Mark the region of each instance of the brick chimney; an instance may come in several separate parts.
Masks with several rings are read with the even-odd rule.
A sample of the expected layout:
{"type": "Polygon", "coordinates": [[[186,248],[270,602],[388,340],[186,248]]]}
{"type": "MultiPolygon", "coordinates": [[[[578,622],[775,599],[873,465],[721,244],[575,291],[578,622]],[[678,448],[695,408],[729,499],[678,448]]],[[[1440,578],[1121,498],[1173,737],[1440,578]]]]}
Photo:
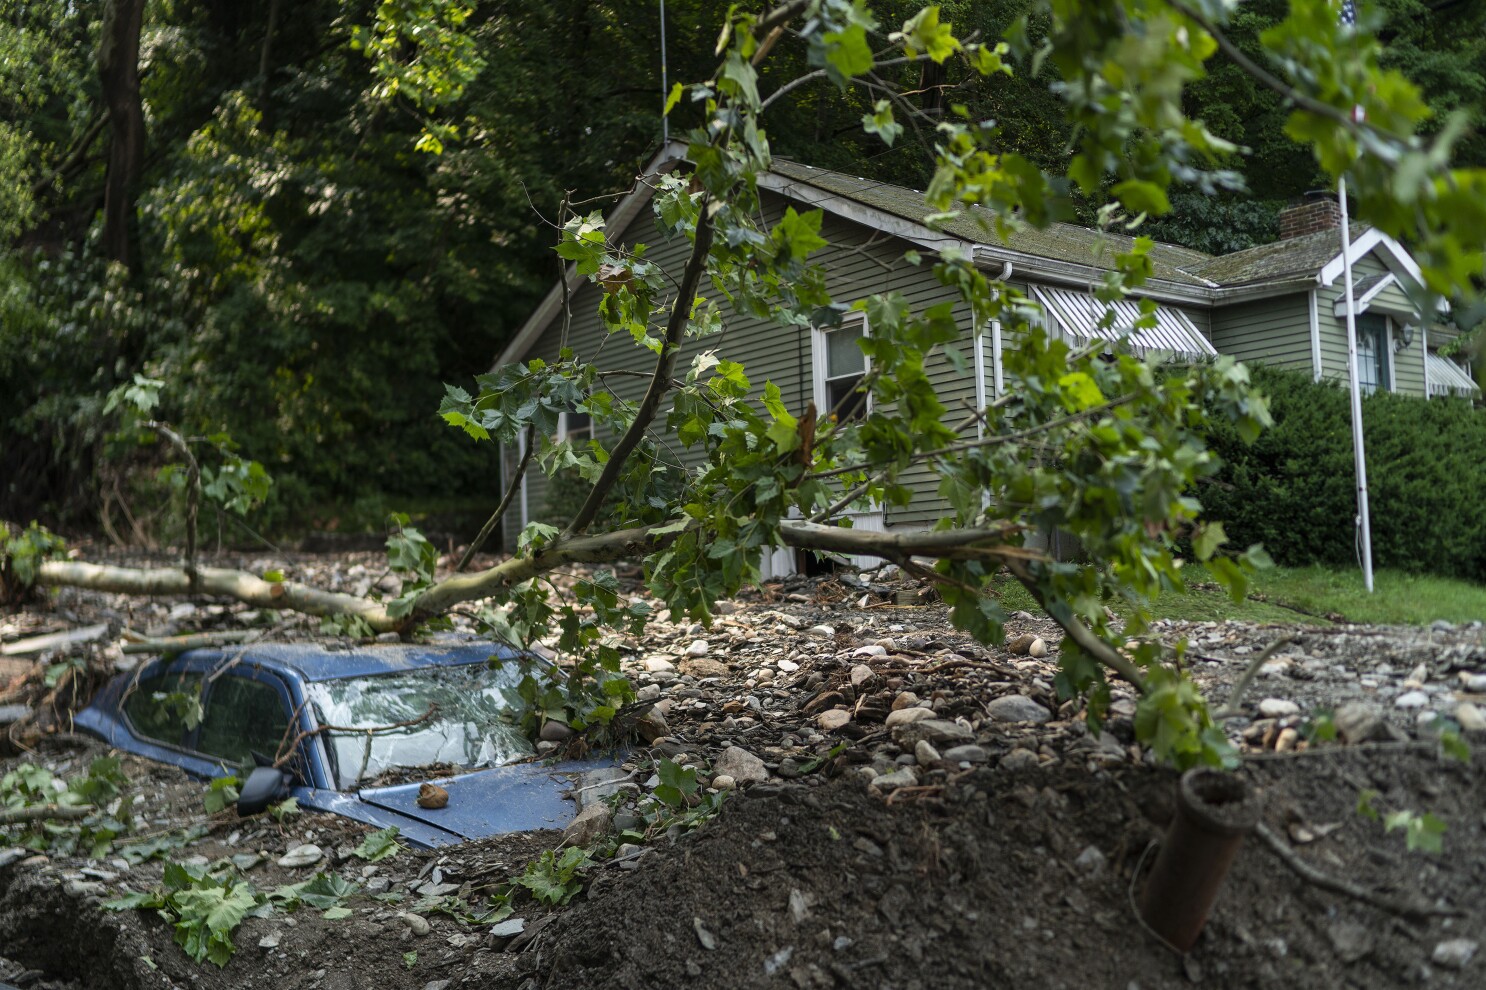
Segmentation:
{"type": "Polygon", "coordinates": [[[1305,235],[1338,228],[1341,222],[1341,211],[1333,193],[1312,191],[1307,193],[1303,200],[1280,211],[1278,218],[1281,241],[1305,235]]]}

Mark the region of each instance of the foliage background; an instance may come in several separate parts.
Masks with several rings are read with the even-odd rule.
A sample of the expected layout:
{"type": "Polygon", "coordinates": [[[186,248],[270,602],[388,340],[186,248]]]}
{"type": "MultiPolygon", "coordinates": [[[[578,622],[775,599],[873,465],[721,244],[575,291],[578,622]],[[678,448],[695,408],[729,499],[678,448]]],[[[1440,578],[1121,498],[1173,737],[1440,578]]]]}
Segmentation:
{"type": "MultiPolygon", "coordinates": [[[[1222,520],[1230,537],[1240,544],[1262,542],[1278,564],[1296,566],[1318,563],[1353,566],[1356,562],[1354,478],[1348,392],[1333,381],[1314,382],[1303,373],[1256,367],[1251,371],[1258,388],[1268,396],[1275,424],[1250,446],[1214,419],[1208,441],[1225,462],[1223,471],[1197,492],[1210,518],[1222,520]]],[[[1363,400],[1373,555],[1377,566],[1486,582],[1486,517],[1480,510],[1481,493],[1486,490],[1486,411],[1459,399],[1421,400],[1379,392],[1363,400]]]]}
{"type": "MultiPolygon", "coordinates": [[[[383,504],[489,508],[498,484],[497,463],[438,421],[442,384],[482,372],[556,277],[554,218],[567,190],[577,199],[623,189],[660,141],[659,23],[656,0],[534,5],[516,0],[479,0],[465,24],[474,44],[437,69],[457,85],[388,93],[388,76],[364,47],[385,7],[426,19],[464,9],[446,0],[315,0],[245,4],[220,0],[152,0],[146,5],[141,62],[148,145],[139,198],[136,270],[108,270],[98,251],[105,137],[85,139],[102,111],[95,61],[103,5],[53,0],[0,0],[0,506],[0,516],[78,526],[115,503],[140,505],[140,471],[159,459],[111,444],[101,408],[106,393],[138,371],[171,382],[161,414],[191,434],[229,432],[278,482],[256,527],[356,527],[381,520],[383,504]],[[414,150],[422,134],[442,135],[443,154],[414,150]]],[[[1253,150],[1239,162],[1253,196],[1175,195],[1176,214],[1151,226],[1151,234],[1211,251],[1230,250],[1272,237],[1277,206],[1320,182],[1313,159],[1282,135],[1283,108],[1219,56],[1188,98],[1216,132],[1253,150]]],[[[932,168],[930,136],[911,130],[890,150],[860,128],[871,95],[821,82],[795,90],[768,113],[775,154],[923,189],[932,168]]],[[[1479,125],[1486,86],[1486,12],[1480,5],[1381,0],[1389,18],[1387,60],[1417,78],[1437,110],[1467,107],[1479,125]]],[[[1003,124],[1012,149],[1053,173],[1062,173],[1070,135],[1047,71],[975,82],[949,74],[947,99],[1003,124]]],[[[667,37],[672,81],[706,77],[726,6],[703,0],[668,0],[667,37]]],[[[1046,22],[1034,0],[951,0],[942,7],[961,35],[998,36],[1021,17],[1030,51],[1046,22]]],[[[1238,16],[1233,38],[1258,54],[1257,33],[1283,13],[1282,0],[1254,0],[1238,16]]],[[[807,70],[804,53],[783,46],[762,73],[765,91],[807,70]]],[[[895,0],[872,5],[884,23],[900,22],[919,3],[895,0]]],[[[419,53],[394,43],[390,64],[411,81],[419,53]]],[[[1459,145],[1464,161],[1486,162],[1480,131],[1459,145]]],[[[932,82],[910,65],[898,81],[909,88],[932,82]]],[[[1082,198],[1078,210],[1088,220],[1102,203],[1082,198]]],[[[694,123],[683,104],[672,127],[694,123]]]]}

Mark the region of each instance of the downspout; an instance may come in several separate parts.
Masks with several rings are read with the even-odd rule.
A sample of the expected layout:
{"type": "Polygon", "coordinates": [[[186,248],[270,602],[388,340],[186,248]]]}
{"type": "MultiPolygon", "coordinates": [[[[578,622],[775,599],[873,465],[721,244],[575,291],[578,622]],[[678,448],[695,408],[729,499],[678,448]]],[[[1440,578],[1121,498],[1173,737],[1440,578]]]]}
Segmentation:
{"type": "Polygon", "coordinates": [[[1429,355],[1427,331],[1427,320],[1421,320],[1421,341],[1424,394],[1427,402],[1431,397],[1428,359],[1429,355]]]}
{"type": "MultiPolygon", "coordinates": [[[[1000,399],[1004,393],[1001,328],[999,319],[992,320],[993,370],[995,389],[995,398],[1000,399]]],[[[998,281],[1004,283],[1011,277],[1013,270],[1013,264],[1007,260],[1003,265],[998,281]]]]}

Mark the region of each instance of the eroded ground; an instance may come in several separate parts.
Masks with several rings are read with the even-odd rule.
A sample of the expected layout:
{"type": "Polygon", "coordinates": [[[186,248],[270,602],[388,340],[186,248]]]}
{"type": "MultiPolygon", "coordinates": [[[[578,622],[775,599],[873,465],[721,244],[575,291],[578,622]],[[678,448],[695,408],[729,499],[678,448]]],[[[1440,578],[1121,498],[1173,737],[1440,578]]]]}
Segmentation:
{"type": "MultiPolygon", "coordinates": [[[[1480,890],[1486,889],[1486,801],[1479,786],[1483,759],[1449,760],[1433,738],[1440,715],[1478,729],[1469,675],[1486,672],[1481,627],[1412,629],[1204,624],[1161,628],[1164,639],[1188,638],[1194,676],[1219,706],[1262,648],[1286,637],[1224,725],[1247,754],[1242,772],[1264,793],[1267,825],[1303,860],[1326,873],[1412,904],[1450,913],[1422,915],[1380,909],[1303,881],[1256,838],[1249,838],[1196,950],[1179,958],[1143,932],[1130,906],[1131,875],[1171,814],[1172,773],[1151,767],[1133,738],[1133,693],[1119,691],[1104,735],[1090,736],[1074,704],[1057,705],[1052,688],[1059,639],[1052,624],[1021,615],[1008,631],[1042,638],[1042,658],[981,646],[952,630],[937,605],[896,605],[907,586],[874,574],[770,587],[729,604],[710,629],[661,623],[628,653],[635,682],[664,715],[664,734],[629,760],[627,789],[646,793],[656,758],[692,765],[729,795],[719,816],[695,831],[631,846],[588,872],[585,892],[555,912],[522,898],[501,930],[425,909],[434,896],[478,907],[484,895],[560,838],[556,833],[516,836],[369,864],[352,854],[362,830],[340,820],[302,814],[283,823],[201,812],[202,783],[142,761],[125,760],[141,818],[160,836],[200,823],[209,833],[169,856],[203,863],[238,856],[245,879],[263,891],[325,871],[357,884],[343,919],[307,909],[244,921],[226,969],[190,962],[152,912],[102,912],[100,902],[159,882],[161,861],[0,858],[0,979],[35,987],[670,987],[674,986],[919,987],[1477,987],[1486,982],[1480,890]],[[1441,854],[1407,850],[1405,836],[1357,812],[1361,796],[1380,812],[1429,812],[1446,823],[1441,854]],[[316,864],[280,867],[277,859],[309,842],[323,850],[316,864]],[[1307,736],[1334,729],[1351,741],[1301,747],[1307,736]]],[[[158,634],[251,621],[233,606],[143,604],[73,593],[0,621],[0,640],[110,619],[158,634]]],[[[29,759],[71,773],[103,750],[56,732],[66,725],[45,711],[21,724],[17,739],[38,749],[29,759]]],[[[347,589],[378,579],[371,557],[266,561],[347,589]]],[[[95,666],[118,660],[112,636],[77,650],[95,666]]],[[[11,697],[41,700],[35,677],[9,687],[11,697]]],[[[312,628],[296,622],[272,635],[306,637],[312,628]]],[[[621,801],[618,826],[641,825],[621,801]]],[[[66,657],[44,654],[35,664],[51,670],[66,657]]]]}

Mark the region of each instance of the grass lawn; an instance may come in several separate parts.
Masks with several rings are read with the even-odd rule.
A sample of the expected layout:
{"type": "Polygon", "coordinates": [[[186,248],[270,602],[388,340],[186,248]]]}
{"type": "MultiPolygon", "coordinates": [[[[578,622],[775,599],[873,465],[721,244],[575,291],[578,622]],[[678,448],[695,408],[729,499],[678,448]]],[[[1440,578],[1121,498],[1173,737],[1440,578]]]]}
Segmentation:
{"type": "MultiPolygon", "coordinates": [[[[1360,569],[1342,569],[1317,566],[1298,568],[1276,567],[1259,573],[1252,582],[1248,599],[1236,606],[1199,565],[1184,567],[1189,589],[1186,593],[1165,595],[1155,603],[1154,614],[1159,618],[1195,621],[1232,619],[1260,623],[1331,622],[1336,620],[1372,624],[1426,624],[1440,618],[1459,623],[1486,618],[1486,587],[1459,580],[1389,570],[1375,571],[1375,591],[1370,595],[1365,591],[1360,569]]],[[[998,586],[1004,608],[1036,611],[1036,607],[1023,588],[1008,579],[998,586]]]]}

